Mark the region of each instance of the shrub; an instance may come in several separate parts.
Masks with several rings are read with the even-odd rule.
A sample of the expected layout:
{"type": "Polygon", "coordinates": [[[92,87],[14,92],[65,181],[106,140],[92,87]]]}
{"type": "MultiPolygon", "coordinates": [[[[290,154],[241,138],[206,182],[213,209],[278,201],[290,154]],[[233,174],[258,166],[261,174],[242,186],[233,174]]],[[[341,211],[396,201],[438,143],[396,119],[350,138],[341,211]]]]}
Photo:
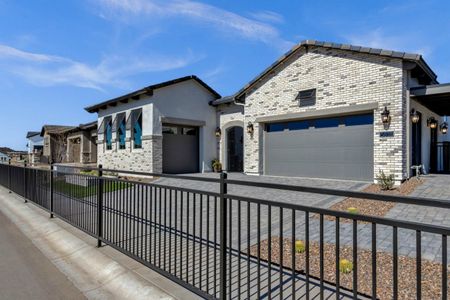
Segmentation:
{"type": "Polygon", "coordinates": [[[306,249],[304,242],[300,240],[297,240],[295,243],[295,252],[298,253],[304,253],[306,249]]]}
{"type": "Polygon", "coordinates": [[[348,274],[352,272],[353,270],[353,263],[346,259],[341,259],[339,263],[339,269],[341,273],[348,274]]]}
{"type": "Polygon", "coordinates": [[[357,208],[355,207],[350,207],[346,210],[350,213],[353,214],[358,214],[359,212],[357,208]]]}
{"type": "Polygon", "coordinates": [[[222,166],[221,162],[217,159],[213,159],[211,162],[211,165],[213,169],[215,172],[219,172],[222,171],[222,166]]]}
{"type": "Polygon", "coordinates": [[[395,183],[393,174],[387,175],[382,171],[379,172],[381,173],[377,176],[377,180],[379,185],[382,190],[391,190],[393,187],[395,183]]]}

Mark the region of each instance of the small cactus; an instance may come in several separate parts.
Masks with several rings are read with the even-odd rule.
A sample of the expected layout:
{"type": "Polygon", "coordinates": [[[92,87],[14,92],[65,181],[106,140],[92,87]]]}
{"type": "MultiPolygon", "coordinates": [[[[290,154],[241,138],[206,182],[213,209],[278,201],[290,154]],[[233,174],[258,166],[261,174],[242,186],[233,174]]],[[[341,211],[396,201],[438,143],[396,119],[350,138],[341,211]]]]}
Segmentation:
{"type": "Polygon", "coordinates": [[[303,241],[299,240],[298,239],[295,243],[295,252],[298,253],[304,253],[305,251],[305,245],[303,241]]]}
{"type": "Polygon", "coordinates": [[[339,263],[339,269],[341,273],[348,274],[352,272],[353,270],[353,263],[346,259],[341,259],[339,263]]]}
{"type": "Polygon", "coordinates": [[[346,210],[350,213],[353,214],[358,214],[358,209],[355,207],[350,207],[346,210]]]}

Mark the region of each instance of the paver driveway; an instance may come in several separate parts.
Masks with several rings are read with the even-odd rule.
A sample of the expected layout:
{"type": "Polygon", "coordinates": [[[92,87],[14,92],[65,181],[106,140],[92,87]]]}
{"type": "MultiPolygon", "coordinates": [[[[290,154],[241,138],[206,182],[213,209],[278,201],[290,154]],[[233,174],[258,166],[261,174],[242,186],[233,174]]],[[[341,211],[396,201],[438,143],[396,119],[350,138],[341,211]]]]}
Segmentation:
{"type": "MultiPolygon", "coordinates": [[[[343,197],[316,194],[295,192],[244,186],[228,185],[229,194],[282,202],[327,208],[342,200],[343,197]]],[[[371,183],[364,182],[300,178],[291,178],[260,176],[250,176],[236,173],[232,173],[227,176],[231,179],[285,184],[305,186],[320,187],[350,191],[360,191],[371,183]]],[[[437,225],[450,226],[450,210],[435,208],[427,208],[415,205],[398,204],[385,216],[388,218],[433,224],[437,225]]],[[[418,187],[411,196],[450,200],[450,176],[442,175],[429,175],[423,177],[425,183],[418,187]]],[[[423,246],[422,253],[424,259],[441,261],[441,237],[434,234],[422,233],[422,240],[423,246]]],[[[218,192],[219,185],[215,183],[164,178],[160,178],[156,183],[200,190],[218,192]]],[[[399,254],[415,257],[416,253],[416,231],[399,229],[399,254]]],[[[377,250],[391,252],[393,245],[393,227],[377,225],[377,250]]],[[[371,249],[371,237],[372,229],[371,224],[358,224],[358,247],[362,248],[371,249]]],[[[342,223],[340,227],[340,245],[352,245],[353,229],[351,223],[342,223]]],[[[324,242],[335,243],[335,221],[324,221],[324,242]]],[[[304,240],[305,224],[304,217],[297,212],[296,221],[296,238],[304,240]]],[[[279,235],[279,210],[272,210],[270,219],[272,236],[279,235]]],[[[319,241],[319,222],[317,218],[310,217],[310,239],[319,241]]],[[[268,224],[267,209],[263,207],[261,211],[261,239],[267,238],[268,224]]],[[[285,213],[283,217],[283,236],[291,237],[291,215],[285,213]]],[[[257,225],[255,220],[251,220],[251,241],[256,244],[257,225]]],[[[236,224],[238,220],[236,207],[233,207],[231,223],[236,224]]],[[[206,177],[218,177],[218,174],[194,174],[191,176],[206,177]]],[[[233,236],[237,237],[237,229],[233,226],[233,236]]],[[[235,247],[238,242],[234,237],[232,242],[235,247]]],[[[241,212],[245,216],[245,206],[241,212]]]]}

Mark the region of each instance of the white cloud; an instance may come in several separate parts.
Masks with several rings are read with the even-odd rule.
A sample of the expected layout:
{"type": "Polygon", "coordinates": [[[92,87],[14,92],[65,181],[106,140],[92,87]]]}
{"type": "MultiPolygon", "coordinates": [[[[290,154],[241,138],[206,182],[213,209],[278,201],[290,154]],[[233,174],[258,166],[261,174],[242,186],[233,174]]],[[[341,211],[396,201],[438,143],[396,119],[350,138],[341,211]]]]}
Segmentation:
{"type": "Polygon", "coordinates": [[[35,85],[43,86],[66,85],[102,90],[107,87],[114,86],[125,87],[128,83],[126,78],[130,76],[142,73],[163,71],[181,68],[199,59],[193,56],[190,52],[183,57],[170,57],[155,55],[144,57],[137,57],[127,58],[116,56],[109,56],[104,58],[97,64],[89,64],[58,56],[34,53],[21,50],[5,45],[0,45],[0,63],[4,71],[14,74],[22,78],[35,85]]]}
{"type": "MultiPolygon", "coordinates": [[[[241,37],[262,42],[276,47],[285,51],[294,44],[281,38],[278,29],[266,22],[244,17],[238,14],[204,3],[193,1],[170,0],[162,2],[155,0],[95,0],[105,10],[100,14],[103,16],[110,14],[117,14],[122,17],[127,17],[132,18],[138,16],[145,16],[151,19],[158,17],[174,17],[179,16],[188,18],[210,24],[222,30],[234,33],[241,37]]],[[[270,12],[265,12],[265,18],[271,18],[272,21],[276,19],[280,20],[280,16],[270,12]]]]}
{"type": "Polygon", "coordinates": [[[257,20],[264,22],[279,23],[284,23],[284,17],[281,15],[277,13],[270,11],[260,11],[258,12],[250,13],[251,16],[257,20]]]}

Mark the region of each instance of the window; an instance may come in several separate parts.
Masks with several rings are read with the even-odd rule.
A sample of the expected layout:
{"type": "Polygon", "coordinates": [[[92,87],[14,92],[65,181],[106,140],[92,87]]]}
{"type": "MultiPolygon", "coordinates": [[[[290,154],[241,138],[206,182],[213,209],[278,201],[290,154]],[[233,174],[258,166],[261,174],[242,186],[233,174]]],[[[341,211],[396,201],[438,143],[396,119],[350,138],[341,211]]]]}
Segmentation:
{"type": "Polygon", "coordinates": [[[112,150],[112,118],[110,117],[105,117],[104,123],[105,121],[104,132],[106,144],[106,149],[108,150],[112,150]]]}
{"type": "Polygon", "coordinates": [[[126,147],[126,126],[125,113],[123,113],[117,116],[117,125],[116,123],[117,129],[117,136],[119,143],[119,149],[125,149],[126,147]]]}
{"type": "Polygon", "coordinates": [[[345,117],[345,122],[344,120],[345,126],[370,125],[372,125],[374,121],[374,119],[373,114],[367,114],[365,115],[361,115],[349,116],[345,117]]]}
{"type": "Polygon", "coordinates": [[[319,119],[315,120],[314,124],[315,124],[314,128],[325,128],[334,127],[338,127],[340,123],[340,119],[338,118],[329,118],[325,119],[319,119]]]}
{"type": "Polygon", "coordinates": [[[163,126],[162,131],[163,134],[178,134],[178,127],[174,126],[169,126],[165,125],[167,126],[163,126]]]}
{"type": "Polygon", "coordinates": [[[286,127],[286,123],[270,123],[272,124],[267,124],[266,128],[267,132],[279,132],[284,131],[284,130],[286,127]]]}
{"type": "Polygon", "coordinates": [[[298,121],[296,122],[292,122],[288,123],[288,129],[291,130],[300,130],[309,129],[310,126],[309,121],[298,121]]]}
{"type": "Polygon", "coordinates": [[[182,130],[182,135],[190,135],[194,136],[197,135],[197,129],[193,127],[183,127],[182,130]]]}
{"type": "Polygon", "coordinates": [[[312,106],[316,104],[316,89],[311,89],[307,90],[304,90],[299,92],[296,98],[296,100],[299,100],[299,106],[302,107],[308,106],[312,106]]]}
{"type": "Polygon", "coordinates": [[[133,136],[134,148],[139,149],[137,148],[142,148],[142,115],[141,112],[135,121],[133,128],[133,136]]]}

